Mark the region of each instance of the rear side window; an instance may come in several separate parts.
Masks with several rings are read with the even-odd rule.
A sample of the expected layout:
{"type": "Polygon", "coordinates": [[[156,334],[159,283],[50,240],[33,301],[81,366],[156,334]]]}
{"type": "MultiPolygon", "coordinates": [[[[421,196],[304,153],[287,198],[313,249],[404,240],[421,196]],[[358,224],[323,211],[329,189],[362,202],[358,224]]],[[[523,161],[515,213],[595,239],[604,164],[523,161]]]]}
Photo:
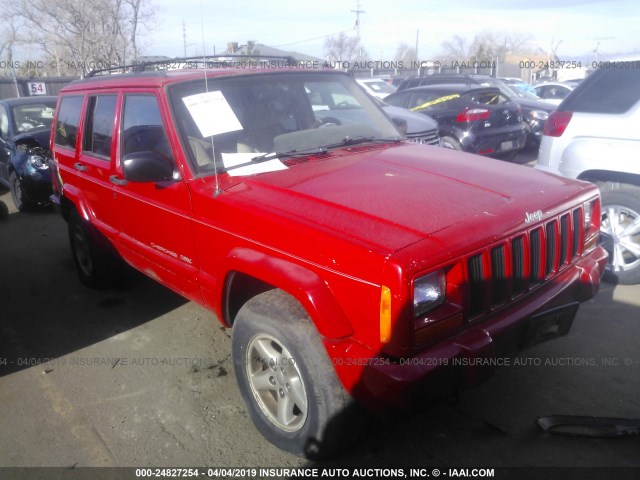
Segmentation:
{"type": "Polygon", "coordinates": [[[117,99],[117,95],[114,94],[93,96],[89,98],[87,113],[87,121],[83,138],[83,150],[105,158],[110,159],[113,134],[113,128],[115,117],[115,112],[117,99]]]}
{"type": "Polygon", "coordinates": [[[451,100],[455,100],[461,96],[459,94],[451,93],[446,93],[441,91],[435,92],[425,92],[423,91],[414,93],[411,103],[410,109],[413,111],[419,111],[427,109],[431,111],[436,110],[445,110],[451,107],[451,100]]]}
{"type": "Polygon", "coordinates": [[[54,142],[57,145],[70,148],[75,149],[81,111],[83,100],[83,96],[68,96],[61,99],[56,124],[54,142]]]}
{"type": "Polygon", "coordinates": [[[408,94],[404,92],[400,92],[402,93],[393,94],[392,96],[385,98],[385,103],[389,104],[390,105],[401,107],[408,107],[406,104],[408,94]]]}
{"type": "Polygon", "coordinates": [[[559,110],[576,112],[610,114],[621,114],[626,112],[640,100],[640,69],[632,62],[628,62],[628,68],[624,68],[624,62],[616,63],[616,67],[604,67],[594,73],[580,84],[564,101],[559,110]]]}

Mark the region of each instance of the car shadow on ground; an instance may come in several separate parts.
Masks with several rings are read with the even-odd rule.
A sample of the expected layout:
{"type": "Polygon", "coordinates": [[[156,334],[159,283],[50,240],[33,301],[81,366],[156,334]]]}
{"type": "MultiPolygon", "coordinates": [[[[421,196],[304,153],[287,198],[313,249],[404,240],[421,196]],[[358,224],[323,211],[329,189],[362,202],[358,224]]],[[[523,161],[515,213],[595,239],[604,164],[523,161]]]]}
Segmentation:
{"type": "Polygon", "coordinates": [[[130,269],[125,269],[122,281],[117,288],[96,290],[80,287],[68,243],[66,222],[49,207],[42,207],[28,213],[11,212],[0,224],[0,355],[0,376],[5,375],[40,364],[80,349],[147,322],[186,303],[185,299],[169,291],[157,283],[130,269]]]}

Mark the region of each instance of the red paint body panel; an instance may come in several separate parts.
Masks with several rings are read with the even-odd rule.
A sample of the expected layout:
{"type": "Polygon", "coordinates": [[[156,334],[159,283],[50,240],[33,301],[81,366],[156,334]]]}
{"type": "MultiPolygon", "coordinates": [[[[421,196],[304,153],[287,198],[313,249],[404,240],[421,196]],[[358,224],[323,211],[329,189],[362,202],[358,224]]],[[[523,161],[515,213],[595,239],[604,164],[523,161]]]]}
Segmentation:
{"type": "MultiPolygon", "coordinates": [[[[325,347],[346,390],[362,400],[402,405],[418,386],[471,384],[487,375],[485,371],[450,369],[445,364],[455,358],[486,357],[517,349],[530,318],[552,308],[586,300],[596,294],[607,254],[592,242],[587,252],[581,224],[584,202],[598,201],[598,190],[590,184],[568,180],[523,167],[440,148],[397,142],[337,148],[286,169],[252,176],[200,175],[192,168],[167,95],[167,85],[203,77],[201,71],[100,79],[72,83],[60,95],[90,95],[105,91],[118,91],[121,100],[127,92],[146,92],[156,96],[176,166],[175,178],[166,182],[114,184],[109,176],[123,177],[120,134],[114,140],[115,156],[111,164],[51,143],[63,184],[59,194],[81,213],[130,264],[174,290],[212,310],[225,326],[234,323],[228,292],[237,274],[288,292],[304,306],[324,339],[325,347]],[[419,277],[441,269],[447,274],[447,303],[423,316],[413,316],[413,284],[419,277]],[[380,297],[383,284],[391,290],[392,340],[387,343],[380,342],[380,297]],[[472,305],[479,290],[494,298],[472,305]],[[545,275],[540,281],[531,280],[534,266],[545,275]],[[89,170],[79,173],[74,167],[77,157],[89,170]],[[410,366],[398,363],[399,359],[424,359],[410,366]],[[496,293],[503,281],[508,294],[503,298],[496,293]],[[540,247],[540,264],[531,263],[540,247]],[[547,254],[557,259],[544,265],[547,254]],[[481,286],[470,286],[474,275],[481,286]],[[481,267],[475,267],[474,258],[481,258],[481,267]],[[518,274],[525,286],[515,285],[518,274]]],[[[246,75],[247,71],[224,71],[209,75],[246,75]]],[[[120,104],[114,132],[119,130],[120,104]]]]}

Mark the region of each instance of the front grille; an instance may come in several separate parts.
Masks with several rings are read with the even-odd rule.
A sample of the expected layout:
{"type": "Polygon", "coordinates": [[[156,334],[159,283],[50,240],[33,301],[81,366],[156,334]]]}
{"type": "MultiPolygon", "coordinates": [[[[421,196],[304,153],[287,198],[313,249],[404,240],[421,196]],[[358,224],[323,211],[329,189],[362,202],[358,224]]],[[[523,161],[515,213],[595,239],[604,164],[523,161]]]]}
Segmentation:
{"type": "Polygon", "coordinates": [[[416,143],[438,146],[440,145],[440,141],[437,129],[416,133],[407,134],[406,136],[409,141],[416,143]]]}
{"type": "Polygon", "coordinates": [[[572,211],[562,214],[530,227],[527,231],[514,235],[467,257],[466,261],[467,277],[468,313],[470,318],[477,317],[514,300],[536,287],[565,268],[581,255],[584,236],[583,227],[583,208],[577,208],[572,211]]]}

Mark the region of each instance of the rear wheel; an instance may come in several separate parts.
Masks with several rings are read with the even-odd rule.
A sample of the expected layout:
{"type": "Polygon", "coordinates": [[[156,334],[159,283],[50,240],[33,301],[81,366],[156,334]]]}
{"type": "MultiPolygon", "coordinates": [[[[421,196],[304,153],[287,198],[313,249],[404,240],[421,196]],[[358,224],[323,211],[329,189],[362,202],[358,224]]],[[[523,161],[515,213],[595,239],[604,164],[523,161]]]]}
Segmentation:
{"type": "Polygon", "coordinates": [[[618,189],[603,191],[601,195],[602,204],[601,244],[609,252],[609,260],[605,278],[616,283],[625,284],[635,284],[640,283],[640,200],[637,190],[618,189]]]}
{"type": "Polygon", "coordinates": [[[82,283],[92,288],[101,288],[107,286],[113,282],[120,266],[120,261],[100,248],[96,243],[92,235],[89,224],[81,218],[74,209],[70,214],[68,221],[68,231],[71,249],[78,276],[82,283]]]}
{"type": "Polygon", "coordinates": [[[256,427],[266,439],[280,448],[296,454],[316,459],[325,457],[334,452],[341,442],[342,431],[351,399],[341,385],[314,325],[301,305],[294,299],[281,290],[272,290],[256,296],[247,302],[238,313],[233,328],[232,343],[234,366],[239,388],[256,427]]]}

